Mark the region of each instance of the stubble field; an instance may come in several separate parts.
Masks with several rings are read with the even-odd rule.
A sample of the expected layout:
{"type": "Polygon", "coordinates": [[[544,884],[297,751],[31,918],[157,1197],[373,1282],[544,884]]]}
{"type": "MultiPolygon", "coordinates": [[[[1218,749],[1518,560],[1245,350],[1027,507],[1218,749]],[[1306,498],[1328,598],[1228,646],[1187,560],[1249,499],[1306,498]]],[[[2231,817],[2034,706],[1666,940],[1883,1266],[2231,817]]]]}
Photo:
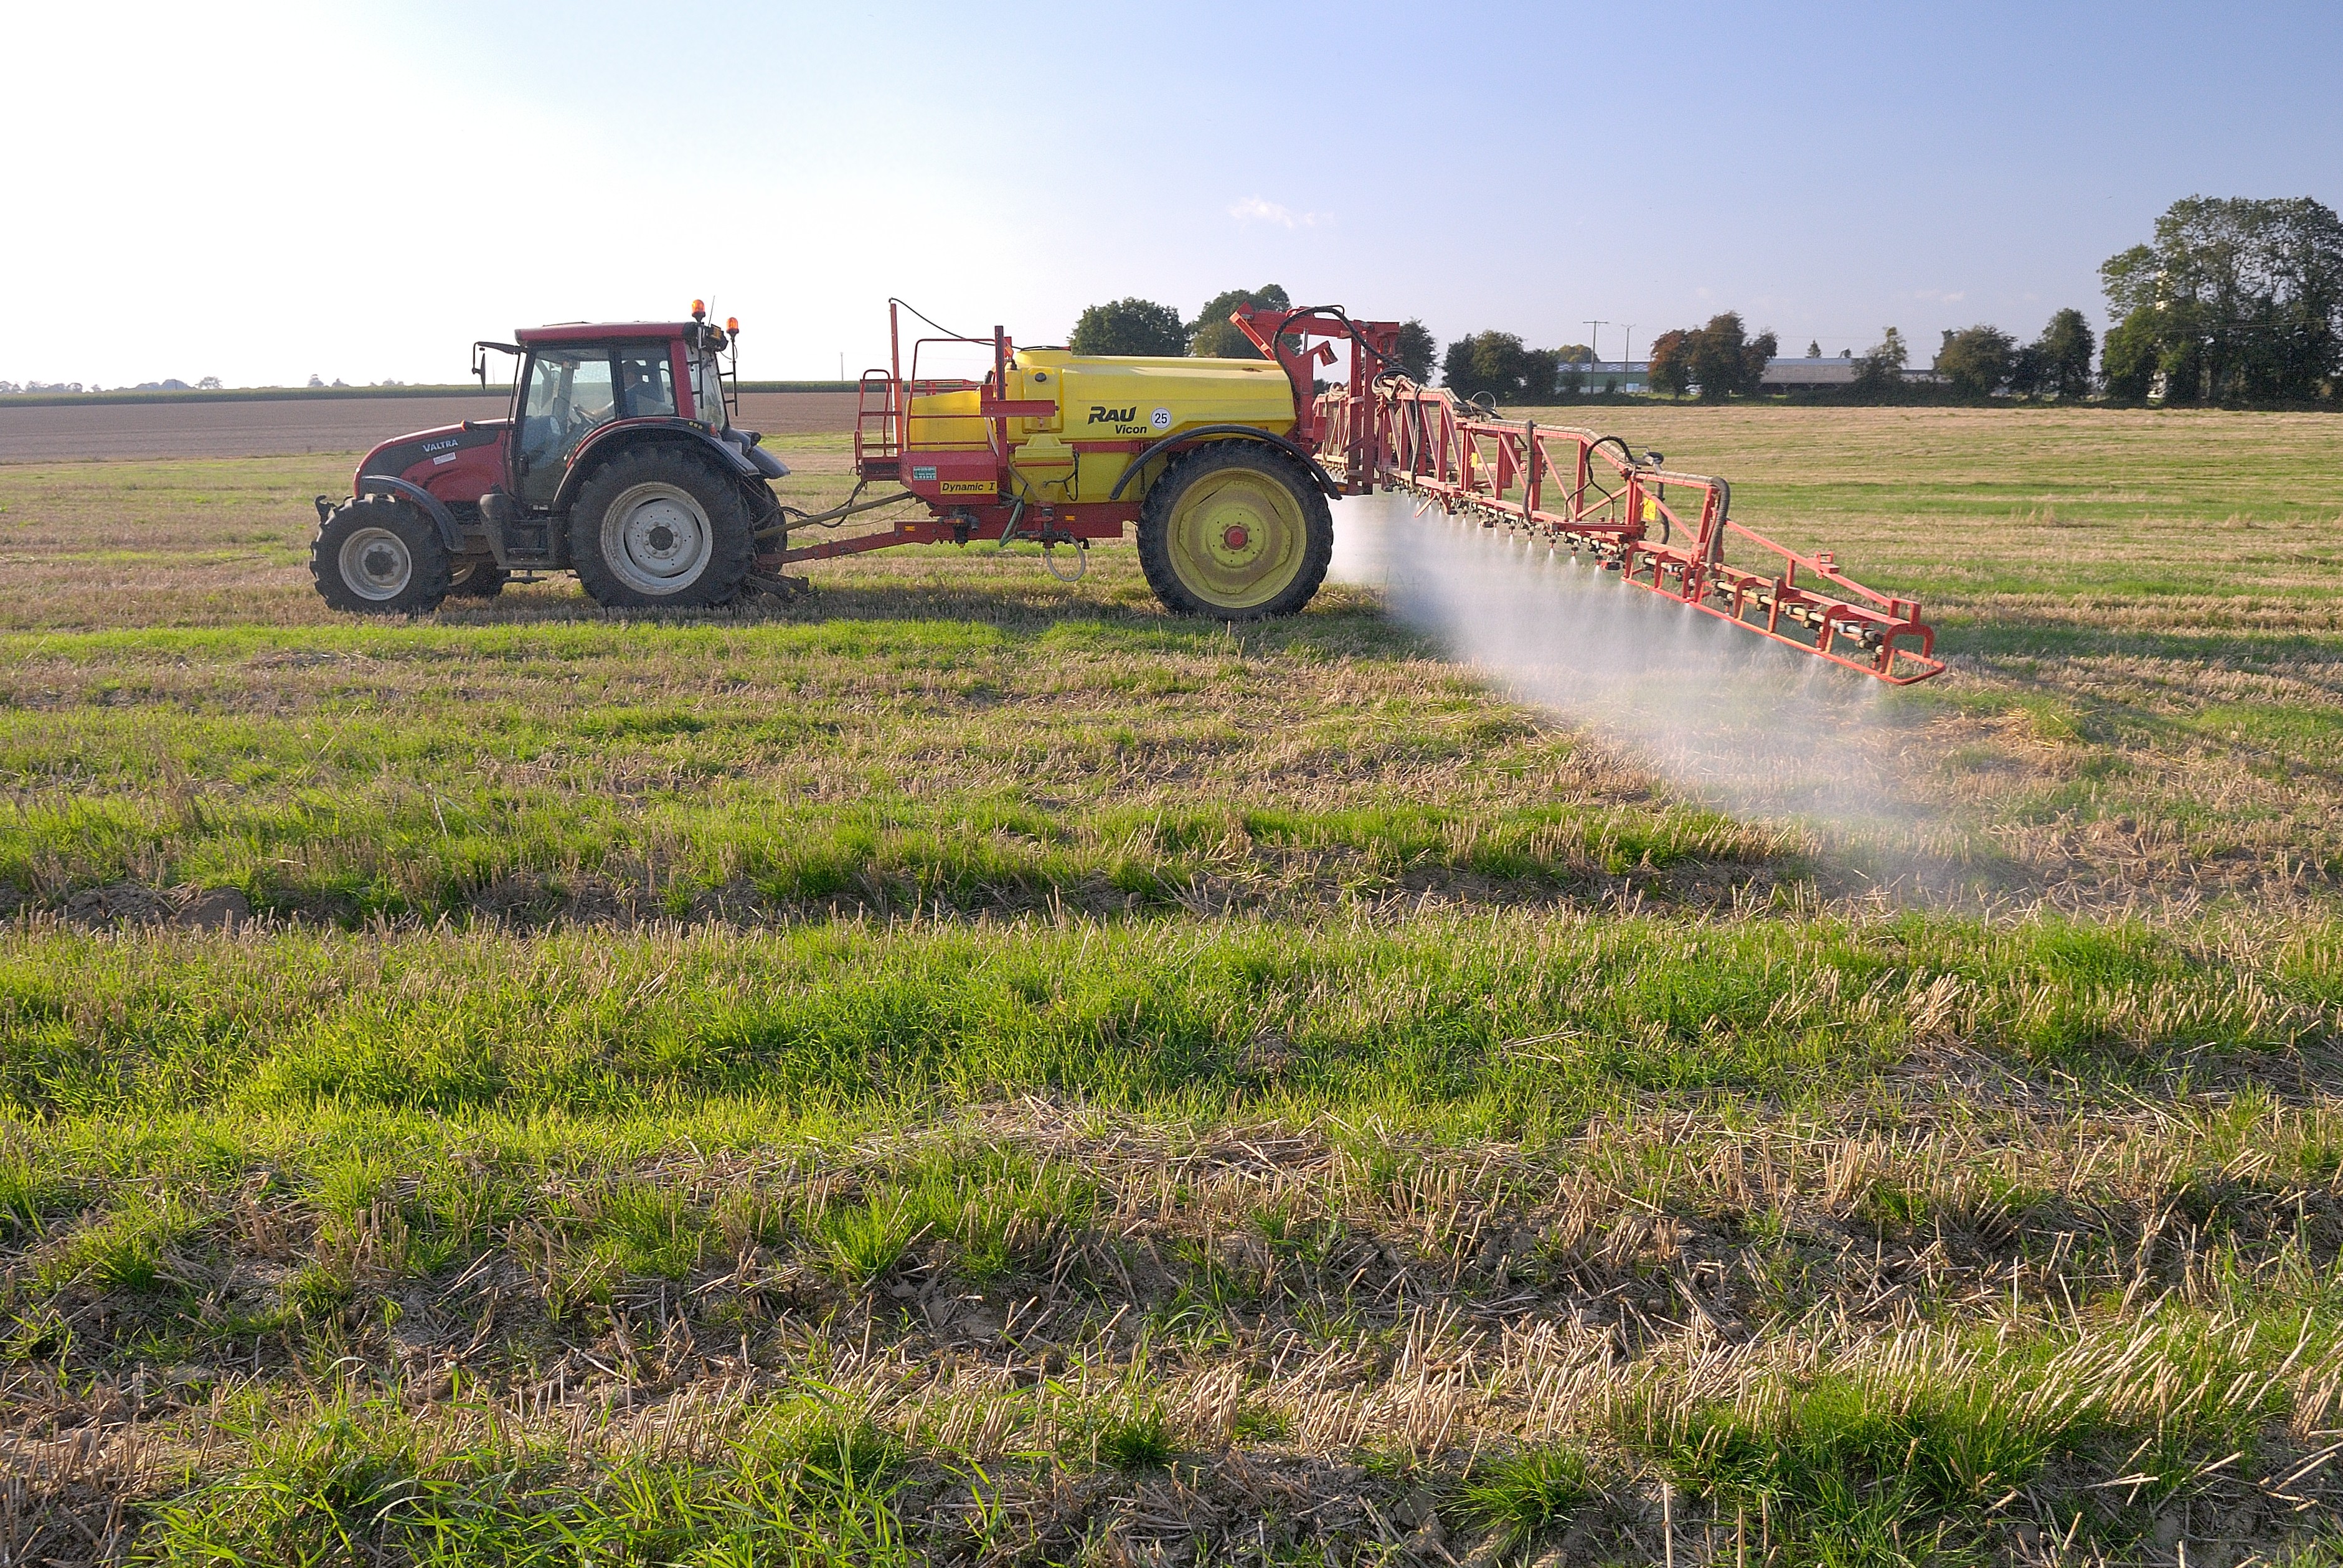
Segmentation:
{"type": "MultiPolygon", "coordinates": [[[[815,568],[811,599],[669,621],[607,616],[550,580],[412,625],[332,618],[307,584],[307,496],[347,486],[347,457],[0,464],[0,1556],[295,1561],[1580,1562],[2333,1561],[2343,1424],[2343,1120],[2337,1101],[2343,860],[2343,426],[2318,417],[1630,408],[1618,433],[1735,481],[1736,515],[1928,603],[1953,673],[1878,701],[1855,759],[1910,809],[1856,822],[1753,817],[1671,787],[1602,730],[1502,699],[1344,588],[1289,623],[1232,630],[1161,616],[1126,546],[1065,588],[1031,554],[934,550],[815,568]]],[[[781,437],[802,499],[844,490],[842,438],[781,437]]]]}

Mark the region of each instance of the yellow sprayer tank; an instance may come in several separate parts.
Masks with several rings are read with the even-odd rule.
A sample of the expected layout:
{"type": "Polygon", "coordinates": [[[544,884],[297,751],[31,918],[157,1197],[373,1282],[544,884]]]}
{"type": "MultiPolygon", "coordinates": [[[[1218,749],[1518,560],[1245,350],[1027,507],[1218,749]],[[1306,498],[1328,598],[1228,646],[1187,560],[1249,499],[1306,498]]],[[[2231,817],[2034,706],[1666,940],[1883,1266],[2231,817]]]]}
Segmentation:
{"type": "MultiPolygon", "coordinates": [[[[1004,396],[1010,401],[1048,401],[1057,411],[1048,417],[1019,417],[1007,421],[1013,498],[1052,505],[1105,501],[1135,456],[1155,442],[1202,427],[1239,425],[1289,437],[1296,421],[1291,385],[1281,367],[1266,362],[1207,358],[1082,356],[1061,349],[1020,349],[1011,359],[1004,396]]],[[[907,404],[906,447],[913,451],[987,452],[990,437],[975,387],[911,396],[907,404]]]]}
{"type": "Polygon", "coordinates": [[[1011,348],[1003,339],[998,385],[905,383],[900,449],[880,458],[950,528],[952,539],[1025,538],[1047,545],[1116,538],[1135,524],[1140,561],[1158,596],[1176,610],[1232,620],[1292,612],[1317,590],[1332,550],[1325,477],[1298,442],[1295,387],[1285,366],[1266,360],[1080,355],[1061,348],[1011,348]]]}

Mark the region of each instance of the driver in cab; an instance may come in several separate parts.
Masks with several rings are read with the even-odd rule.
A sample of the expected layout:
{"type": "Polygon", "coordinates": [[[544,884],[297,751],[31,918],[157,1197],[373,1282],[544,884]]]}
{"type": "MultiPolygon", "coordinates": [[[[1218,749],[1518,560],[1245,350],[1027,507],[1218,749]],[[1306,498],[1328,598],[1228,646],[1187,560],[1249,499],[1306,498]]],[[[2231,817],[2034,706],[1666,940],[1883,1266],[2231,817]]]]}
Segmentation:
{"type": "Polygon", "coordinates": [[[666,377],[660,373],[665,366],[646,360],[631,359],[623,362],[624,412],[629,418],[676,415],[675,402],[666,377]]]}

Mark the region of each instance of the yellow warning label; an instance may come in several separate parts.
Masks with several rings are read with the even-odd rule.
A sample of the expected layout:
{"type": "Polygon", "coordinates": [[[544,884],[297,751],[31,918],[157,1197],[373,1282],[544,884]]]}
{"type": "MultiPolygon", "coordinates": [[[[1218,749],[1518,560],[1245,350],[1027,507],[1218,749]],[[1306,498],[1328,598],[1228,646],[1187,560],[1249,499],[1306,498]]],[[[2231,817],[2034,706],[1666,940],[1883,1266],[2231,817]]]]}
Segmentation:
{"type": "Polygon", "coordinates": [[[941,483],[940,488],[942,496],[992,496],[997,494],[997,482],[989,480],[948,480],[941,483]]]}
{"type": "Polygon", "coordinates": [[[1652,523],[1660,520],[1660,512],[1658,503],[1655,498],[1648,497],[1643,498],[1641,520],[1645,523],[1652,523]]]}

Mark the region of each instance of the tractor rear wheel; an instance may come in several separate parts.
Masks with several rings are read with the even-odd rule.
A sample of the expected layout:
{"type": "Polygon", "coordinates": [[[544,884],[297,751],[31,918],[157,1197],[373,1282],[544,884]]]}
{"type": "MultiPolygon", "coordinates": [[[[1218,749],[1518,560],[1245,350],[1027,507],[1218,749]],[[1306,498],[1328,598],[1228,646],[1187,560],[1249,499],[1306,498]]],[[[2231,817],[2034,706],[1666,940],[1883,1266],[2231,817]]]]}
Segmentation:
{"type": "Polygon", "coordinates": [[[450,557],[434,525],[411,506],[390,498],[371,495],[343,504],[322,522],[311,544],[310,567],[317,588],[330,608],[353,613],[420,615],[435,609],[449,590],[450,557]]]}
{"type": "Polygon", "coordinates": [[[1303,469],[1286,455],[1259,443],[1230,440],[1203,446],[1179,457],[1151,487],[1142,504],[1138,537],[1141,568],[1159,599],[1177,613],[1229,620],[1262,618],[1298,612],[1320,588],[1332,556],[1332,523],[1327,502],[1303,469]]]}
{"type": "Polygon", "coordinates": [[[709,607],[726,603],[739,593],[751,570],[755,549],[751,516],[733,477],[691,451],[649,446],[618,455],[594,475],[580,489],[570,518],[571,560],[588,595],[604,607],[643,608],[709,607]]]}

